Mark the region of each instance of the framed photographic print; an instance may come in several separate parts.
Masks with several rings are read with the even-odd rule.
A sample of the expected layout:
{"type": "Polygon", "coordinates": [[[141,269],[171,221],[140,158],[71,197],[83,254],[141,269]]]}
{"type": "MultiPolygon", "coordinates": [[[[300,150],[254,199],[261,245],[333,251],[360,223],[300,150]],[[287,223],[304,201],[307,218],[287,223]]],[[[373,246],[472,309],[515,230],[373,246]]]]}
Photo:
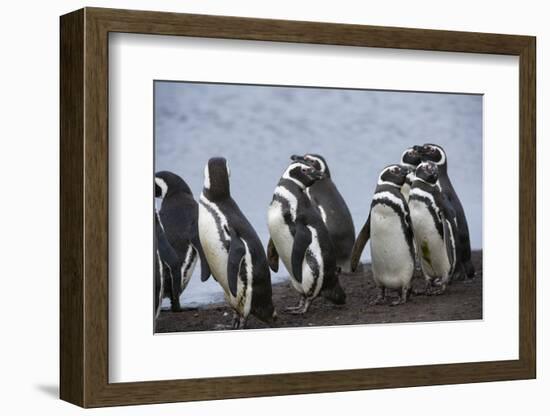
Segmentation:
{"type": "Polygon", "coordinates": [[[536,377],[535,288],[535,183],[535,37],[90,8],[88,8],[61,17],[61,398],[84,407],[153,403],[521,379],[536,377]]]}

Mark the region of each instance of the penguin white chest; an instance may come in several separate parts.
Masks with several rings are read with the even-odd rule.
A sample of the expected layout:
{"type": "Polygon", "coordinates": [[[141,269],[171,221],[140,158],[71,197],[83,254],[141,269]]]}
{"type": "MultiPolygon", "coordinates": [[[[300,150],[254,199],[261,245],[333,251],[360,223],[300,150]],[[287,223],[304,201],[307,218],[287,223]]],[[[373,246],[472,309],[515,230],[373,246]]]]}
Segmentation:
{"type": "Polygon", "coordinates": [[[202,247],[209,266],[214,277],[227,293],[229,290],[227,275],[228,252],[224,244],[223,238],[229,240],[229,236],[226,235],[224,228],[224,223],[227,227],[227,222],[224,215],[209,201],[204,201],[202,197],[199,206],[199,217],[198,221],[199,229],[199,236],[202,247]]]}
{"type": "Polygon", "coordinates": [[[292,270],[291,263],[292,248],[294,243],[294,239],[287,224],[285,222],[282,204],[277,201],[273,201],[268,210],[268,226],[271,238],[279,254],[279,256],[289,273],[292,270]]]}
{"type": "Polygon", "coordinates": [[[412,277],[414,270],[414,262],[412,258],[410,248],[404,233],[401,219],[399,215],[395,210],[388,206],[383,204],[378,204],[373,207],[371,211],[371,252],[373,272],[373,276],[376,283],[390,289],[397,289],[408,285],[412,277]]]}
{"type": "Polygon", "coordinates": [[[451,265],[447,255],[445,242],[439,233],[432,215],[426,203],[412,199],[409,203],[411,219],[412,223],[415,241],[423,272],[427,278],[447,278],[451,269],[451,265]]]}

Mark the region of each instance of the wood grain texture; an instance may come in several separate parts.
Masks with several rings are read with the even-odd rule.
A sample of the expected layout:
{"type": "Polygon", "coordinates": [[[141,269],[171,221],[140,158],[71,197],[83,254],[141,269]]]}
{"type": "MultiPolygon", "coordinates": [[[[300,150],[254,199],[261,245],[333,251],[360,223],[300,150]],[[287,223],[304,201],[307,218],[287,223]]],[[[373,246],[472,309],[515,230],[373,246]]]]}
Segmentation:
{"type": "Polygon", "coordinates": [[[536,376],[535,291],[536,208],[535,171],[535,38],[526,36],[458,32],[214,16],[88,8],[61,17],[61,389],[61,398],[85,407],[296,394],[532,378],[536,376]],[[519,272],[520,314],[519,360],[284,374],[128,383],[108,383],[108,36],[108,32],[116,32],[356,46],[515,55],[520,56],[520,268],[519,272]]]}
{"type": "Polygon", "coordinates": [[[84,59],[84,11],[78,11],[61,19],[60,26],[60,154],[60,398],[79,405],[84,405],[83,380],[85,372],[83,357],[84,341],[84,320],[83,309],[84,299],[83,276],[83,255],[84,251],[83,208],[83,134],[84,122],[83,105],[84,81],[83,77],[84,59]]]}

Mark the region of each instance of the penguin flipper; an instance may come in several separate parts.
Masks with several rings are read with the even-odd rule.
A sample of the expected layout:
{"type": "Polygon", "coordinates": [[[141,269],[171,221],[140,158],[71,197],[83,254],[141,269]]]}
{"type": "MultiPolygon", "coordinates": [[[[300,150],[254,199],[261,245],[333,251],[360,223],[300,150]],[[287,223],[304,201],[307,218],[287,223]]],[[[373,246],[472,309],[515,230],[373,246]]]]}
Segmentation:
{"type": "Polygon", "coordinates": [[[237,296],[237,289],[240,269],[245,257],[246,250],[243,242],[234,229],[230,228],[228,232],[231,238],[228,258],[227,273],[227,280],[230,291],[233,296],[237,296]]]}
{"type": "Polygon", "coordinates": [[[268,243],[267,250],[267,255],[269,266],[270,267],[272,271],[277,272],[279,267],[279,256],[276,248],[274,244],[272,239],[270,238],[268,243]]]}
{"type": "Polygon", "coordinates": [[[181,280],[179,277],[181,266],[181,262],[178,255],[170,243],[160,223],[157,222],[155,231],[157,235],[157,251],[161,260],[165,275],[165,281],[163,282],[164,290],[170,298],[172,307],[172,311],[176,312],[180,310],[179,296],[181,291],[181,280]]]}
{"type": "Polygon", "coordinates": [[[306,251],[312,241],[311,232],[305,224],[301,222],[297,222],[295,226],[294,243],[293,243],[291,259],[292,271],[294,277],[297,282],[302,283],[302,266],[306,251]]]}
{"type": "Polygon", "coordinates": [[[359,233],[352,249],[351,258],[351,271],[354,272],[356,271],[362,252],[366,244],[370,238],[370,211],[367,220],[359,233]]]}
{"type": "Polygon", "coordinates": [[[180,261],[178,255],[170,243],[162,227],[159,222],[157,222],[155,231],[157,235],[157,249],[161,259],[163,263],[169,266],[170,268],[175,269],[180,261]]]}
{"type": "Polygon", "coordinates": [[[201,273],[201,281],[204,282],[208,280],[211,274],[211,272],[205,255],[197,232],[192,235],[191,239],[191,243],[195,249],[198,253],[200,261],[201,273]]]}
{"type": "Polygon", "coordinates": [[[442,204],[442,208],[443,213],[442,217],[443,229],[443,233],[444,241],[448,258],[451,264],[455,266],[456,260],[456,245],[457,229],[455,219],[456,215],[454,210],[448,198],[443,197],[442,204]],[[452,246],[454,242],[455,247],[452,246]]]}

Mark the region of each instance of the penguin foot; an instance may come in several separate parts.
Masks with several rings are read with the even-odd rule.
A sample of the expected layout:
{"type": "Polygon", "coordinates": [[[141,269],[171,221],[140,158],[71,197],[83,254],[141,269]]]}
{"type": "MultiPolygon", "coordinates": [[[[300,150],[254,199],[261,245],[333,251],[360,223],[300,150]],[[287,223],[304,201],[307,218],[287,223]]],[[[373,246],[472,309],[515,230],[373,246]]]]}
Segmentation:
{"type": "Polygon", "coordinates": [[[372,305],[378,305],[385,304],[386,296],[386,291],[384,287],[380,287],[378,288],[379,292],[376,298],[371,304],[372,305]]]}
{"type": "Polygon", "coordinates": [[[396,306],[401,305],[406,303],[407,301],[408,296],[411,291],[412,290],[408,287],[405,287],[401,289],[401,293],[399,297],[399,298],[390,303],[390,306],[396,306]]]}
{"type": "Polygon", "coordinates": [[[303,299],[302,299],[297,307],[290,307],[286,309],[286,312],[290,314],[296,315],[300,315],[305,314],[308,310],[311,304],[311,300],[307,298],[304,302],[303,299]]]}
{"type": "Polygon", "coordinates": [[[404,299],[401,297],[399,297],[399,298],[390,303],[389,307],[390,306],[396,306],[401,305],[406,303],[406,299],[404,299]]]}
{"type": "Polygon", "coordinates": [[[429,296],[436,296],[441,295],[445,292],[447,284],[443,283],[441,285],[436,288],[431,288],[431,289],[427,291],[426,295],[429,296]]]}
{"type": "Polygon", "coordinates": [[[302,297],[299,302],[297,306],[291,307],[287,307],[284,312],[293,313],[302,309],[303,309],[305,303],[305,299],[302,297]]]}
{"type": "Polygon", "coordinates": [[[247,318],[245,317],[240,316],[238,313],[234,313],[231,329],[235,330],[238,329],[244,329],[246,328],[247,318]]]}
{"type": "Polygon", "coordinates": [[[370,305],[382,305],[386,303],[386,301],[385,296],[378,295],[374,301],[370,303],[372,304],[370,305]]]}

